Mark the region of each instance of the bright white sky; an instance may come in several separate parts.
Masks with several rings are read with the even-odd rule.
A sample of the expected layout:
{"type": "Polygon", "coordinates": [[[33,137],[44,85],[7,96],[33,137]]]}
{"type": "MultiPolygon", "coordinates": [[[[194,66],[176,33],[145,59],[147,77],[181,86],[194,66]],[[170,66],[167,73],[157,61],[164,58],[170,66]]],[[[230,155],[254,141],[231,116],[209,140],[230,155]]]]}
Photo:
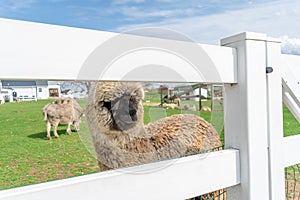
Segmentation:
{"type": "Polygon", "coordinates": [[[282,48],[285,53],[300,54],[300,14],[300,0],[283,0],[279,1],[269,0],[188,0],[116,0],[109,1],[103,0],[0,0],[0,17],[69,26],[116,32],[125,31],[142,27],[165,27],[179,32],[198,42],[210,44],[219,44],[219,39],[235,34],[247,31],[267,33],[269,36],[282,38],[283,43],[282,48]]]}

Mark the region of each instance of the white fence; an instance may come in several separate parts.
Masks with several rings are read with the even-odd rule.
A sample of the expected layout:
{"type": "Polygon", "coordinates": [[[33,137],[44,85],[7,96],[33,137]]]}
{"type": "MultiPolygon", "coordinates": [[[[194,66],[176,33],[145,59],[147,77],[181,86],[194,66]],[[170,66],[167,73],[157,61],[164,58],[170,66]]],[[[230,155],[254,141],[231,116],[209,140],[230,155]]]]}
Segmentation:
{"type": "MultiPolygon", "coordinates": [[[[117,170],[105,172],[30,186],[0,191],[0,199],[72,199],[141,199],[184,199],[227,187],[227,199],[247,200],[268,199],[276,199],[281,200],[285,198],[284,181],[284,167],[300,162],[300,156],[296,156],[300,146],[300,136],[284,138],[282,124],[282,88],[281,59],[289,59],[280,53],[280,42],[263,34],[253,33],[244,33],[221,40],[222,47],[167,40],[126,35],[121,36],[124,42],[120,47],[139,48],[141,43],[144,47],[158,46],[162,48],[171,47],[187,57],[180,59],[172,52],[164,51],[154,52],[151,48],[147,48],[140,52],[133,52],[112,63],[103,63],[111,68],[95,73],[90,69],[98,69],[93,63],[89,63],[89,59],[99,56],[94,50],[100,46],[105,46],[106,42],[118,34],[25,22],[4,19],[0,19],[0,67],[1,71],[0,79],[90,80],[114,80],[179,81],[170,75],[158,76],[161,72],[155,65],[171,66],[184,75],[185,81],[194,82],[216,82],[225,84],[224,112],[225,116],[225,150],[211,153],[191,156],[178,159],[170,166],[150,173],[140,173],[164,164],[165,161],[133,167],[127,170],[135,173],[123,173],[117,170]],[[136,66],[146,66],[147,73],[140,73],[130,76],[125,76],[128,71],[136,66]],[[194,62],[191,66],[187,59],[200,58],[201,63],[194,62]],[[274,72],[266,74],[266,67],[272,67],[274,72]]],[[[289,87],[291,94],[297,93],[297,89],[289,87]]],[[[299,56],[293,59],[300,60],[299,56]]]]}

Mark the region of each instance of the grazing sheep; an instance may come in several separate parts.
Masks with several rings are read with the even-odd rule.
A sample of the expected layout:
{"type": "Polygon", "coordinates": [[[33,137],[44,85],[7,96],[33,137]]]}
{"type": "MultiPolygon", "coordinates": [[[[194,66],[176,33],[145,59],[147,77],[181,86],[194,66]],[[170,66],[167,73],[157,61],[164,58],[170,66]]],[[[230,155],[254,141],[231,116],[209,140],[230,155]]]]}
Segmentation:
{"type": "Polygon", "coordinates": [[[45,105],[43,109],[42,110],[44,118],[45,123],[46,121],[47,137],[50,141],[51,140],[50,131],[52,125],[54,135],[57,139],[59,136],[57,132],[57,126],[60,124],[66,124],[67,128],[66,132],[70,135],[72,131],[70,127],[72,124],[75,130],[75,131],[79,131],[80,127],[81,119],[82,114],[83,116],[83,110],[79,105],[77,102],[70,98],[59,98],[52,103],[45,105]]]}
{"type": "Polygon", "coordinates": [[[140,83],[124,82],[100,82],[91,85],[87,105],[86,114],[89,127],[93,140],[99,166],[101,170],[105,170],[146,163],[170,158],[174,158],[191,153],[216,148],[222,146],[218,133],[213,126],[203,119],[195,115],[189,114],[182,114],[170,116],[144,126],[143,120],[144,114],[142,103],[144,96],[143,89],[140,83]]]}

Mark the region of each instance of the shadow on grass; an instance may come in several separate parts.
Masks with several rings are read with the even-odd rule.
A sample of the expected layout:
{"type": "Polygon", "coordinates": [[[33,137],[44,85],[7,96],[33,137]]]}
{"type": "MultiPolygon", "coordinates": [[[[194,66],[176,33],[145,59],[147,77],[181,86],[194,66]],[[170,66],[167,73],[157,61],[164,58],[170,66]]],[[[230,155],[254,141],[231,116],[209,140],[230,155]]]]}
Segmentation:
{"type": "MultiPolygon", "coordinates": [[[[26,136],[33,139],[37,139],[48,140],[47,137],[47,132],[46,131],[42,132],[36,133],[26,136]]],[[[57,130],[57,132],[59,136],[63,135],[67,135],[66,130],[57,130]]],[[[53,132],[52,130],[50,133],[51,134],[51,138],[54,139],[55,139],[53,132]]]]}

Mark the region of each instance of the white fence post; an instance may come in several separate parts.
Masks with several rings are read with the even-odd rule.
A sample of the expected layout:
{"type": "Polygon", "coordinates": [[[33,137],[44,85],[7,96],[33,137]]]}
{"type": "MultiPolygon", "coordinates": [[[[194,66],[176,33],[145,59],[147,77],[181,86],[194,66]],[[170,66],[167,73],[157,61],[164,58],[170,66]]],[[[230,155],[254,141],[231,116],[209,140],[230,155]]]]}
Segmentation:
{"type": "Polygon", "coordinates": [[[225,116],[225,145],[228,147],[238,148],[240,151],[241,184],[227,189],[228,199],[245,200],[269,199],[269,181],[268,150],[268,124],[267,101],[266,70],[266,42],[267,38],[266,34],[250,33],[247,32],[223,39],[220,43],[224,46],[233,47],[237,49],[238,77],[238,84],[225,84],[224,112],[225,116]]]}
{"type": "Polygon", "coordinates": [[[273,200],[280,200],[285,199],[285,178],[284,174],[283,139],[283,122],[282,99],[282,91],[281,70],[281,44],[279,40],[268,38],[267,45],[267,66],[273,69],[273,71],[267,74],[268,115],[269,133],[269,161],[270,193],[270,198],[273,200]]]}

